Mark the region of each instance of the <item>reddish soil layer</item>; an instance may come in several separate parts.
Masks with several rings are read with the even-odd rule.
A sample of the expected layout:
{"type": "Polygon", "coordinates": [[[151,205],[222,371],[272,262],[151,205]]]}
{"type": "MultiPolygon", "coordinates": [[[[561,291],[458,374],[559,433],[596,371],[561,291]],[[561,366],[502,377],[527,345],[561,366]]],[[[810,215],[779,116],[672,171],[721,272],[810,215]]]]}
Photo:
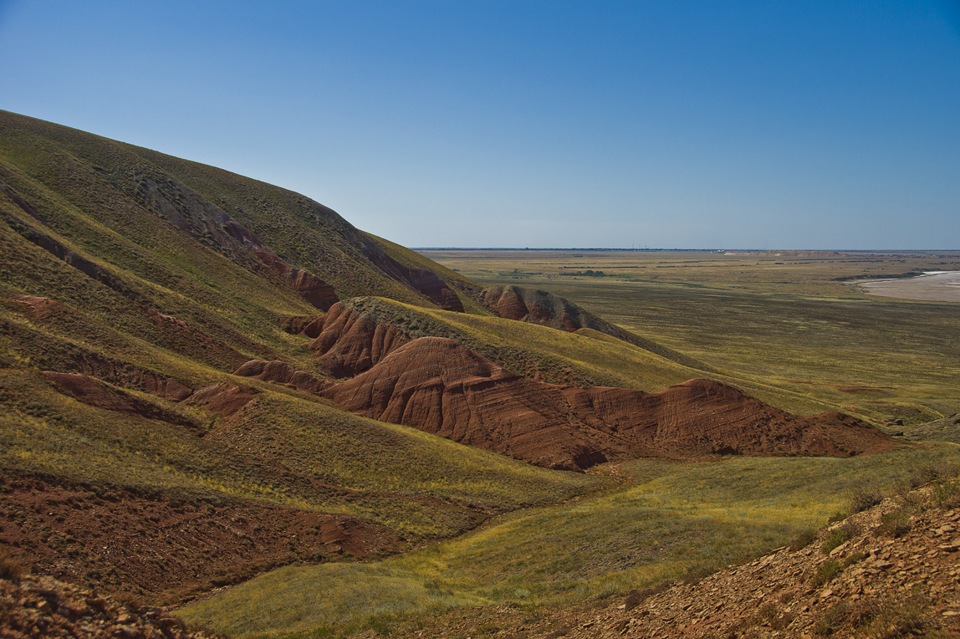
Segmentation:
{"type": "Polygon", "coordinates": [[[833,413],[798,418],[747,396],[730,386],[699,378],[654,394],[635,390],[609,387],[580,388],[542,383],[514,375],[450,339],[428,337],[415,340],[391,350],[366,371],[327,390],[324,394],[353,412],[389,422],[403,424],[549,468],[582,469],[610,459],[641,456],[688,458],[714,454],[766,455],[822,455],[845,456],[893,449],[897,442],[872,427],[853,418],[833,413]]]}
{"type": "Polygon", "coordinates": [[[0,474],[0,545],[28,570],[118,593],[137,593],[154,602],[171,603],[220,585],[238,582],[284,564],[300,561],[320,561],[347,556],[361,558],[399,550],[400,544],[395,534],[348,517],[286,508],[250,501],[207,502],[195,499],[139,494],[129,490],[77,485],[30,476],[0,474]]]}

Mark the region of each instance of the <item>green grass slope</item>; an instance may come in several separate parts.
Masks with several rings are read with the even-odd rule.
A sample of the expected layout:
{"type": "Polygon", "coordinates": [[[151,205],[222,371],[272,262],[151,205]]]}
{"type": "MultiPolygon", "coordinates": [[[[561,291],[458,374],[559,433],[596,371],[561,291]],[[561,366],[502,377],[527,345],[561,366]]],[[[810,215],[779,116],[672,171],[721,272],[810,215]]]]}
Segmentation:
{"type": "Polygon", "coordinates": [[[386,634],[394,624],[408,629],[445,610],[467,606],[526,606],[532,615],[549,616],[551,608],[580,600],[654,586],[690,573],[700,574],[752,558],[819,527],[836,513],[849,512],[852,496],[863,490],[893,493],[910,483],[912,470],[960,463],[960,449],[950,444],[854,459],[774,458],[736,458],[693,464],[643,460],[606,468],[616,473],[623,485],[567,503],[511,514],[467,535],[398,557],[360,565],[333,564],[282,568],[179,610],[187,620],[242,637],[340,636],[370,628],[386,634]]]}

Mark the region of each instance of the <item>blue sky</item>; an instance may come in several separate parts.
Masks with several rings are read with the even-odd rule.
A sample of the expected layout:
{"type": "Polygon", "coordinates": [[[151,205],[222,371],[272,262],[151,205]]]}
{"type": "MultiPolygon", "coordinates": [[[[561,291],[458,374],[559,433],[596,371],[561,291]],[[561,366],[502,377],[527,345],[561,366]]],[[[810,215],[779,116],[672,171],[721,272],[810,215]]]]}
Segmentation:
{"type": "Polygon", "coordinates": [[[717,1],[610,2],[536,1],[272,2],[0,0],[0,107],[210,164],[293,189],[334,208],[359,227],[409,246],[773,248],[960,248],[960,2],[717,1]]]}

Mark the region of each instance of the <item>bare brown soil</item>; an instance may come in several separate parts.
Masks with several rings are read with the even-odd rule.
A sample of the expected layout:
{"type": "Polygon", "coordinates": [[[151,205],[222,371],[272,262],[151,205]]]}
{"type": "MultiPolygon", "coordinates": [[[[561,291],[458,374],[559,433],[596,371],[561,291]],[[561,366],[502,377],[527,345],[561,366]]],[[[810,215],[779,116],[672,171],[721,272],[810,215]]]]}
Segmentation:
{"type": "Polygon", "coordinates": [[[109,593],[135,593],[155,603],[173,603],[220,586],[241,581],[278,566],[301,561],[315,562],[350,557],[361,558],[395,552],[402,546],[396,534],[349,517],[279,507],[258,502],[225,499],[217,502],[177,496],[141,494],[124,489],[74,484],[32,476],[6,473],[0,476],[0,544],[29,571],[92,586],[109,593]]]}
{"type": "MultiPolygon", "coordinates": [[[[364,372],[327,390],[324,394],[348,410],[380,420],[412,426],[466,444],[492,450],[545,467],[563,469],[583,469],[608,460],[642,456],[685,458],[722,454],[755,455],[822,455],[845,456],[895,449],[896,441],[856,418],[833,413],[804,417],[793,416],[749,397],[732,387],[700,378],[652,394],[630,389],[604,387],[582,388],[537,382],[511,373],[448,338],[419,338],[391,350],[364,372]]],[[[365,364],[376,359],[361,351],[365,364]]],[[[343,368],[356,370],[347,363],[343,368]]]]}

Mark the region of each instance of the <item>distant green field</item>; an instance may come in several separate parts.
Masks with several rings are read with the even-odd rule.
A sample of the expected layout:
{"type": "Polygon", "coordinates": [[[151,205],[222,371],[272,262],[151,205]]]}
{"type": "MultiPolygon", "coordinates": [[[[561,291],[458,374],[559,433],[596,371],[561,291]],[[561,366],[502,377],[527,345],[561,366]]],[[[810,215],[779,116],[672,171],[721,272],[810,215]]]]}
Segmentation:
{"type": "Polygon", "coordinates": [[[699,464],[641,460],[603,468],[620,479],[621,486],[561,504],[508,514],[474,532],[405,555],[371,563],[284,567],[180,610],[186,620],[243,637],[339,636],[369,628],[382,630],[457,607],[511,603],[530,607],[548,616],[550,607],[652,585],[690,573],[708,571],[755,557],[825,523],[830,515],[846,510],[856,489],[882,490],[893,494],[915,470],[929,465],[960,464],[960,447],[951,443],[853,459],[815,458],[732,458],[699,464]]]}
{"type": "Polygon", "coordinates": [[[838,278],[891,276],[926,270],[960,270],[960,253],[876,254],[720,254],[708,252],[552,251],[423,251],[429,257],[485,285],[508,283],[548,289],[623,327],[713,365],[732,377],[789,391],[872,420],[903,419],[907,427],[960,412],[960,304],[903,301],[866,295],[838,278]],[[603,271],[604,277],[566,276],[584,270],[603,271]]]}

